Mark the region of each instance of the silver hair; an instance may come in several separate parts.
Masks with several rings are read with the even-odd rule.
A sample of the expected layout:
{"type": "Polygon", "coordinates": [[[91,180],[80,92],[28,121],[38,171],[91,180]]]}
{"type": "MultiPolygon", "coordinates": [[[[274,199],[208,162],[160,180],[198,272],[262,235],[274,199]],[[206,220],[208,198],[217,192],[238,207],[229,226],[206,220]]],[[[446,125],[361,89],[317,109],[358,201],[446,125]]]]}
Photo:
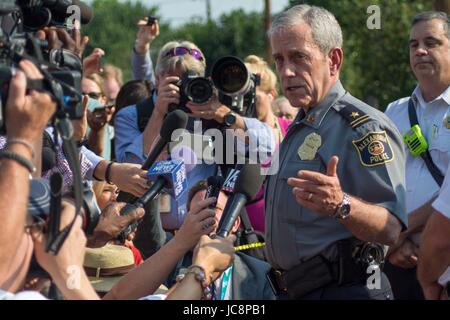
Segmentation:
{"type": "Polygon", "coordinates": [[[324,54],[328,54],[330,50],[336,47],[342,48],[343,43],[343,39],[341,27],[333,14],[324,8],[304,4],[296,5],[276,16],[268,33],[269,38],[277,31],[281,28],[301,23],[303,22],[310,26],[315,43],[324,54]]]}
{"type": "Polygon", "coordinates": [[[426,11],[428,12],[423,12],[416,15],[413,19],[411,25],[411,27],[418,23],[422,21],[427,21],[435,19],[441,20],[443,22],[443,26],[446,33],[446,37],[450,40],[450,18],[448,14],[444,12],[440,11],[426,11]]]}
{"type": "Polygon", "coordinates": [[[165,44],[160,50],[158,55],[156,64],[155,68],[155,72],[157,75],[160,74],[174,72],[179,65],[183,71],[190,70],[196,72],[200,76],[204,76],[205,72],[206,64],[203,52],[193,43],[189,41],[172,41],[165,44]],[[187,54],[180,56],[172,56],[174,57],[167,56],[167,52],[177,47],[184,47],[188,49],[195,49],[202,53],[203,61],[198,60],[189,54],[187,54]]]}

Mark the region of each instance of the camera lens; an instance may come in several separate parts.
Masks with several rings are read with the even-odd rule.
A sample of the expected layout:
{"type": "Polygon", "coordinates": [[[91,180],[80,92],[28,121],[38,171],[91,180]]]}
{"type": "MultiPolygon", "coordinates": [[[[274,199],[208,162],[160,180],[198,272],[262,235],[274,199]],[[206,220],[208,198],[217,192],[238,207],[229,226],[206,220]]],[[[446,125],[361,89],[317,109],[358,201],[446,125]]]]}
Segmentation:
{"type": "Polygon", "coordinates": [[[207,79],[200,77],[196,77],[198,78],[190,79],[186,85],[185,89],[185,93],[189,100],[193,101],[192,102],[200,104],[208,102],[211,97],[213,93],[213,89],[211,83],[207,79]]]}
{"type": "Polygon", "coordinates": [[[244,63],[239,59],[235,57],[229,56],[219,59],[214,65],[212,71],[212,79],[216,87],[221,91],[226,94],[235,95],[245,93],[248,89],[250,80],[248,71],[244,63]]]}

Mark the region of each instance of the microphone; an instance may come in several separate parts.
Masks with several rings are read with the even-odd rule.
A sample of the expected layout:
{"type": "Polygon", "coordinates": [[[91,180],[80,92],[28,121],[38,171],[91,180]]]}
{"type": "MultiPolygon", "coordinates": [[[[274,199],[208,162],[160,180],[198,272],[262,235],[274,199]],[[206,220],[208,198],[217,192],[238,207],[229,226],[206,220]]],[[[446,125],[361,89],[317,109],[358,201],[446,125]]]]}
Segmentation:
{"type": "MultiPolygon", "coordinates": [[[[165,230],[174,230],[179,229],[182,224],[187,213],[187,208],[188,192],[184,192],[181,196],[177,198],[172,197],[167,193],[162,193],[160,197],[160,218],[162,226],[165,230]]],[[[170,155],[172,160],[183,160],[185,167],[187,173],[191,172],[197,166],[197,155],[190,147],[183,145],[177,146],[172,149],[170,155]]]]}
{"type": "MultiPolygon", "coordinates": [[[[171,139],[172,134],[175,130],[180,129],[186,128],[188,117],[182,110],[176,110],[168,114],[163,123],[160,131],[160,135],[155,146],[150,153],[141,168],[144,170],[148,170],[155,162],[157,158],[171,139]]],[[[138,199],[131,194],[121,191],[118,196],[117,199],[118,202],[125,202],[130,203],[134,202],[138,199]]]]}
{"type": "Polygon", "coordinates": [[[235,221],[239,215],[242,209],[256,194],[264,182],[265,176],[261,174],[261,168],[259,164],[246,164],[240,171],[235,184],[234,193],[230,196],[224,209],[223,214],[219,223],[217,235],[223,237],[227,237],[231,230],[235,221]]]}
{"type": "Polygon", "coordinates": [[[42,169],[42,173],[43,172],[47,171],[55,167],[56,163],[56,154],[54,150],[50,147],[43,147],[42,150],[41,156],[42,160],[41,165],[42,169]]]}
{"type": "MultiPolygon", "coordinates": [[[[224,182],[224,178],[221,176],[209,176],[207,180],[208,187],[206,192],[205,199],[212,197],[217,197],[215,198],[218,199],[222,186],[224,182]]],[[[209,208],[213,209],[215,208],[217,204],[217,200],[216,199],[216,202],[210,205],[209,204],[209,208]]]]}
{"type": "MultiPolygon", "coordinates": [[[[120,210],[120,215],[124,216],[129,214],[137,208],[143,208],[148,202],[152,200],[165,188],[176,200],[182,197],[187,188],[186,172],[184,164],[182,160],[168,160],[155,163],[151,168],[148,173],[149,180],[153,181],[152,186],[145,192],[143,196],[138,199],[134,203],[128,204],[120,210]]],[[[136,229],[140,221],[136,221],[127,227],[119,236],[119,240],[124,242],[132,231],[136,229]]]]}
{"type": "Polygon", "coordinates": [[[180,110],[175,110],[167,115],[166,119],[164,121],[160,131],[160,136],[155,146],[148,156],[142,167],[143,170],[146,170],[152,166],[164,148],[171,140],[172,133],[177,129],[182,129],[186,128],[188,117],[186,113],[180,110]]]}
{"type": "Polygon", "coordinates": [[[229,170],[229,172],[226,177],[222,187],[223,191],[228,192],[234,192],[236,181],[240,173],[240,169],[236,168],[233,168],[229,170]]]}
{"type": "Polygon", "coordinates": [[[51,242],[54,236],[58,233],[60,225],[61,203],[62,198],[62,194],[63,178],[59,172],[54,172],[50,178],[50,184],[51,194],[49,215],[48,224],[48,235],[46,243],[46,251],[50,251],[51,242]]]}
{"type": "MultiPolygon", "coordinates": [[[[147,175],[150,181],[154,181],[155,184],[161,179],[166,181],[165,187],[166,187],[165,191],[171,195],[177,201],[181,196],[187,189],[186,170],[183,160],[167,160],[155,163],[149,171],[147,175]]],[[[140,198],[144,198],[145,194],[140,198]]]]}

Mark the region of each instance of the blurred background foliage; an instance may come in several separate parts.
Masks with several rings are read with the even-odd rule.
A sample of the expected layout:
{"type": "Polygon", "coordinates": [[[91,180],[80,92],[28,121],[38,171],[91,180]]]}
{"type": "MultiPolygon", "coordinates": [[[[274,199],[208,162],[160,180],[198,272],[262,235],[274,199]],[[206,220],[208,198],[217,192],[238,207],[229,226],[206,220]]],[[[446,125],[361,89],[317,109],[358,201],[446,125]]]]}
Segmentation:
{"type": "MultiPolygon", "coordinates": [[[[412,0],[312,0],[308,1],[290,1],[289,6],[301,3],[307,3],[324,7],[335,14],[342,27],[344,36],[344,64],[341,78],[346,88],[355,96],[384,111],[388,103],[401,97],[410,95],[415,85],[415,80],[409,68],[408,40],[411,19],[418,12],[435,9],[448,10],[448,1],[412,0]],[[366,22],[373,12],[367,12],[367,8],[373,4],[380,7],[381,29],[369,29],[366,22]]],[[[139,1],[120,2],[116,0],[93,0],[91,4],[95,15],[93,20],[82,32],[90,37],[90,44],[85,54],[89,54],[96,46],[106,50],[105,62],[122,68],[125,80],[131,80],[130,57],[137,29],[136,24],[139,19],[149,15],[158,16],[160,24],[160,36],[152,43],[151,52],[154,63],[160,47],[169,40],[186,39],[195,43],[205,52],[209,69],[216,59],[225,55],[233,55],[243,58],[251,53],[270,59],[266,47],[264,12],[247,12],[237,10],[224,14],[217,20],[195,19],[175,28],[171,27],[159,13],[157,7],[147,6],[139,1]]]]}

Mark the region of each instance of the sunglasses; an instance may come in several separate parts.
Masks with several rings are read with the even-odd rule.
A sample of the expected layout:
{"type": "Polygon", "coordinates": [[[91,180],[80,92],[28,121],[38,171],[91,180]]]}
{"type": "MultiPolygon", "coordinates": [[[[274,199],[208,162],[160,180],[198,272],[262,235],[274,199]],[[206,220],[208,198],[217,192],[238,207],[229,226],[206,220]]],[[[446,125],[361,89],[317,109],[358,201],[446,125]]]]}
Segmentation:
{"type": "Polygon", "coordinates": [[[103,95],[102,93],[98,92],[90,92],[86,93],[83,93],[83,94],[88,96],[93,99],[97,100],[101,98],[103,95]]]}
{"type": "Polygon", "coordinates": [[[165,56],[166,57],[183,56],[181,55],[189,54],[199,61],[203,61],[203,57],[200,51],[196,49],[191,49],[184,47],[175,47],[166,53],[165,56]]]}

